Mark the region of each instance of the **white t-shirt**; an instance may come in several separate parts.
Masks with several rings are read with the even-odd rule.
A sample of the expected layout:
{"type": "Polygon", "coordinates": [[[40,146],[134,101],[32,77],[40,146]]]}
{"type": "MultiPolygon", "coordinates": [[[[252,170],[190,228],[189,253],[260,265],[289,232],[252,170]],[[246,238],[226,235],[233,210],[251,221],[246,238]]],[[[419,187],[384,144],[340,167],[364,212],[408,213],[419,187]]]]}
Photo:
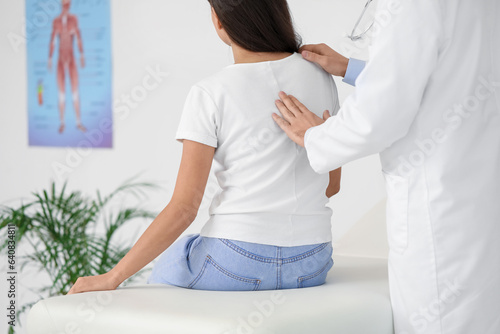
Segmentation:
{"type": "Polygon", "coordinates": [[[300,54],[296,53],[282,60],[253,63],[233,64],[194,85],[187,98],[176,137],[181,142],[185,139],[202,143],[216,148],[212,167],[221,189],[213,198],[209,211],[210,217],[201,230],[200,236],[217,237],[270,245],[289,247],[332,241],[331,226],[332,210],[326,206],[329,200],[325,193],[329,182],[329,173],[317,174],[310,166],[305,149],[289,139],[272,118],[272,112],[280,114],[275,104],[280,90],[293,95],[319,116],[326,110],[335,115],[340,108],[336,86],[332,77],[317,65],[304,60],[300,54]]]}

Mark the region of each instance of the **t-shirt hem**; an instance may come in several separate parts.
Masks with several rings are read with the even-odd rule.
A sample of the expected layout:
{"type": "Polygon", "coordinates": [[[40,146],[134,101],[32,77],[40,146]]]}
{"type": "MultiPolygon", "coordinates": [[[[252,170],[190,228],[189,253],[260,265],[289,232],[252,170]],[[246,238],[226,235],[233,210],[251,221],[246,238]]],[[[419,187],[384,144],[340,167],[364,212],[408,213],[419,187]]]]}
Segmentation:
{"type": "Polygon", "coordinates": [[[332,242],[331,219],[331,214],[302,215],[269,213],[244,213],[242,214],[215,214],[210,217],[201,230],[200,235],[205,237],[222,238],[262,244],[286,247],[290,247],[319,244],[321,243],[332,242]]]}

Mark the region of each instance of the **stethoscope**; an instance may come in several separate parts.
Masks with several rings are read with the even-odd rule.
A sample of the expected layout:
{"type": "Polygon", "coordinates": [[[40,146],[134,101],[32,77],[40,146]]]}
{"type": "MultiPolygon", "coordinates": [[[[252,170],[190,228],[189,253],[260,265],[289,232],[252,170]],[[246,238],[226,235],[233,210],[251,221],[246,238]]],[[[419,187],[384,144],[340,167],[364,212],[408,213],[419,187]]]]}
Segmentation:
{"type": "Polygon", "coordinates": [[[367,9],[373,0],[368,0],[362,12],[353,29],[351,35],[347,36],[347,37],[353,41],[357,41],[363,38],[366,33],[372,28],[375,22],[374,22],[363,32],[361,34],[355,35],[354,34],[366,12],[367,9]]]}

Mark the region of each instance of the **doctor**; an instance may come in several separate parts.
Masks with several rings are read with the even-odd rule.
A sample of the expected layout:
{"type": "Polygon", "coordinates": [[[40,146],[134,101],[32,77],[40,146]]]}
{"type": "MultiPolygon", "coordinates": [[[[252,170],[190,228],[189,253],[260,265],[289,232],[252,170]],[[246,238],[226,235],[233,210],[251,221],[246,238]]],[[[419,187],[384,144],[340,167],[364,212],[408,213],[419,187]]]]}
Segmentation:
{"type": "MultiPolygon", "coordinates": [[[[500,334],[500,20],[500,0],[406,0],[401,2],[380,0],[377,16],[386,17],[384,24],[379,24],[371,50],[371,59],[356,80],[357,91],[347,99],[337,116],[318,118],[292,96],[281,93],[277,105],[281,115],[274,114],[273,118],[292,140],[306,149],[312,168],[318,173],[326,173],[354,160],[379,152],[388,193],[387,215],[389,251],[389,282],[396,334],[500,334]]],[[[304,57],[319,64],[333,75],[344,75],[348,61],[324,45],[304,47],[304,57]]]]}

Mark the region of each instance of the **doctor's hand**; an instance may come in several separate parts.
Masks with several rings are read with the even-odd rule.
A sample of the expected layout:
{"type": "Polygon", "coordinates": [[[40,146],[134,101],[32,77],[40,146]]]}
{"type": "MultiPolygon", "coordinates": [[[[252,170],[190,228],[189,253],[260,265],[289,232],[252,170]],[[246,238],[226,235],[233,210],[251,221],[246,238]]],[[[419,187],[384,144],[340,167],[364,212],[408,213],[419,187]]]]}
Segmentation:
{"type": "Polygon", "coordinates": [[[310,111],[298,100],[293,95],[288,95],[281,91],[279,95],[281,99],[276,101],[276,105],[282,114],[282,118],[274,112],[272,116],[274,120],[287,135],[291,139],[300,146],[304,147],[304,139],[306,131],[311,128],[322,124],[331,116],[328,110],[324,110],[323,118],[318,117],[317,115],[310,111]]]}
{"type": "Polygon", "coordinates": [[[303,46],[299,49],[304,59],[305,59],[318,64],[326,71],[331,74],[336,76],[345,77],[349,61],[349,59],[343,56],[332,49],[328,45],[324,44],[317,44],[315,45],[307,45],[303,46]]]}

